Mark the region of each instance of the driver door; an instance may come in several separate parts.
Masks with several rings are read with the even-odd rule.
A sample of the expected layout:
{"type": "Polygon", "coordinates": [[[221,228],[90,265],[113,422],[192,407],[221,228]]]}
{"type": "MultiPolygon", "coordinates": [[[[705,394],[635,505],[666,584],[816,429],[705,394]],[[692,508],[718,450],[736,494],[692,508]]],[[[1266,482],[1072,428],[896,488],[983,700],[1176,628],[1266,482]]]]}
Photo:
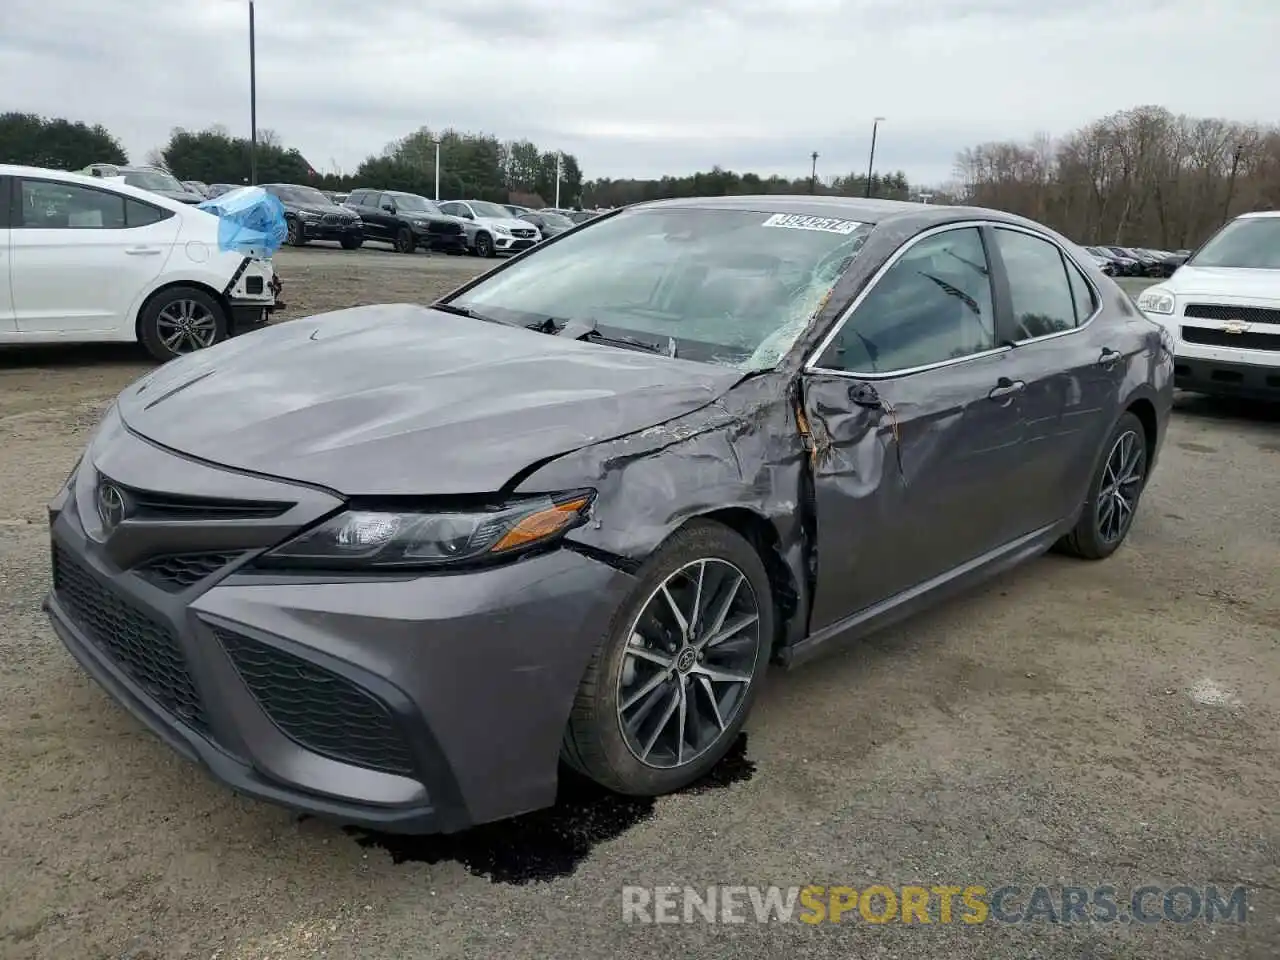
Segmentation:
{"type": "Polygon", "coordinates": [[[1012,537],[1006,514],[1011,491],[1005,479],[1014,473],[1022,452],[1022,414],[1010,347],[997,346],[994,296],[981,229],[969,225],[930,233],[914,240],[830,336],[803,376],[804,409],[812,437],[818,567],[811,626],[816,631],[906,593],[922,590],[1006,543],[1012,537]]]}

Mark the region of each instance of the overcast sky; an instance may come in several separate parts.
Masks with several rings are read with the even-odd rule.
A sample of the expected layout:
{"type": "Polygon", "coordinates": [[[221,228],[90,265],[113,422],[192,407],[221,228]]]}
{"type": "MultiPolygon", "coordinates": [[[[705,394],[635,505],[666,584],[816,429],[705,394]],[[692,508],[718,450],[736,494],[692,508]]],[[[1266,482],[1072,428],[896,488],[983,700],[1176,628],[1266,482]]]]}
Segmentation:
{"type": "MultiPolygon", "coordinates": [[[[1175,111],[1245,120],[1280,121],[1279,0],[532,0],[257,0],[259,127],[274,129],[321,170],[352,170],[366,155],[422,125],[485,131],[575,153],[588,178],[679,174],[720,166],[805,177],[816,149],[820,176],[865,169],[873,118],[882,115],[876,168],[905,170],[912,181],[936,184],[950,178],[956,150],[986,140],[1063,132],[1108,112],[1156,102],[1175,111]]],[[[239,135],[249,133],[247,0],[0,0],[0,111],[19,110],[103,123],[119,137],[135,161],[166,140],[171,127],[223,124],[239,135]]]]}

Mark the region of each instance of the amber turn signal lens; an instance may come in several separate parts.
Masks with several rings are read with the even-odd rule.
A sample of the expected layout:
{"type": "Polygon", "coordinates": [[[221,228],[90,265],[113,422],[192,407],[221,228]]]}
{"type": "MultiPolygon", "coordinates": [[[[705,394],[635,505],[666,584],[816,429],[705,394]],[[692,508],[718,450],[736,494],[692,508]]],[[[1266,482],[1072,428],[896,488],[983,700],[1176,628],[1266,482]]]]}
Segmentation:
{"type": "Polygon", "coordinates": [[[589,497],[581,497],[537,512],[524,517],[491,548],[490,553],[501,552],[523,546],[548,538],[563,530],[575,521],[589,502],[589,497]]]}

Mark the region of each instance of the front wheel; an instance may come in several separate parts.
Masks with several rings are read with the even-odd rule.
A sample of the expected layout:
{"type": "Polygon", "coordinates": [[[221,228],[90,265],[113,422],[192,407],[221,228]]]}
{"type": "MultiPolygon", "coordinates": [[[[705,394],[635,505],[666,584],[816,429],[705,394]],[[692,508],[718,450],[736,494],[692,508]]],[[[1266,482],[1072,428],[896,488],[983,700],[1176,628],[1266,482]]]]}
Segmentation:
{"type": "Polygon", "coordinates": [[[287,221],[287,230],[286,243],[291,246],[299,247],[304,246],[307,242],[302,226],[299,220],[295,218],[289,218],[287,221]]]}
{"type": "Polygon", "coordinates": [[[581,682],[564,737],[562,754],[568,765],[616,793],[651,796],[675,791],[700,779],[724,756],[741,730],[761,685],[771,652],[774,624],[772,596],[764,564],[753,546],[734,531],[718,523],[698,521],[678,531],[645,564],[630,595],[616,613],[609,632],[594,655],[581,682]]]}
{"type": "Polygon", "coordinates": [[[1147,479],[1148,462],[1146,429],[1136,415],[1127,411],[1120,419],[1107,440],[1104,457],[1090,485],[1089,495],[1076,526],[1059,544],[1065,552],[1087,559],[1104,559],[1114,553],[1127,538],[1147,479]]]}
{"type": "Polygon", "coordinates": [[[413,254],[416,250],[416,243],[412,231],[408,228],[401,228],[396,235],[393,245],[395,251],[402,254],[413,254]]]}
{"type": "Polygon", "coordinates": [[[363,244],[363,237],[347,236],[341,238],[340,243],[343,250],[355,250],[360,248],[363,244]]]}
{"type": "Polygon", "coordinates": [[[475,247],[477,255],[483,258],[492,258],[495,254],[493,240],[487,233],[481,233],[476,236],[475,247]]]}
{"type": "Polygon", "coordinates": [[[228,326],[226,312],[220,303],[204,291],[191,287],[174,287],[160,293],[146,305],[139,320],[139,336],[144,346],[155,359],[164,362],[214,345],[227,338],[228,326]]]}

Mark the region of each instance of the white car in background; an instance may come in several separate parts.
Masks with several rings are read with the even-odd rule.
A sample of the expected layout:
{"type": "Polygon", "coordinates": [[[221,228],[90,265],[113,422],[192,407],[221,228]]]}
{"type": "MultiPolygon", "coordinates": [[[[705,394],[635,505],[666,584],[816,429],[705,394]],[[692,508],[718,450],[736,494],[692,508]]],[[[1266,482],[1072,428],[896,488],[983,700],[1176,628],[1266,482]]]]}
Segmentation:
{"type": "Polygon", "coordinates": [[[1196,393],[1280,400],[1280,211],[1247,213],[1227,223],[1167,279],[1143,291],[1136,302],[1145,315],[1165,326],[1175,341],[1175,386],[1196,393]]]}
{"type": "Polygon", "coordinates": [[[279,283],[270,259],[258,259],[218,250],[219,217],[198,208],[116,181],[45,169],[0,164],[0,344],[36,344],[138,340],[161,362],[208,346],[264,323],[278,304],[279,283]]]}
{"type": "Polygon", "coordinates": [[[481,257],[492,257],[499,253],[515,252],[534,246],[542,239],[540,231],[529,222],[516,218],[502,205],[482,200],[441,201],[438,205],[441,212],[461,219],[465,231],[470,252],[481,257]]]}

